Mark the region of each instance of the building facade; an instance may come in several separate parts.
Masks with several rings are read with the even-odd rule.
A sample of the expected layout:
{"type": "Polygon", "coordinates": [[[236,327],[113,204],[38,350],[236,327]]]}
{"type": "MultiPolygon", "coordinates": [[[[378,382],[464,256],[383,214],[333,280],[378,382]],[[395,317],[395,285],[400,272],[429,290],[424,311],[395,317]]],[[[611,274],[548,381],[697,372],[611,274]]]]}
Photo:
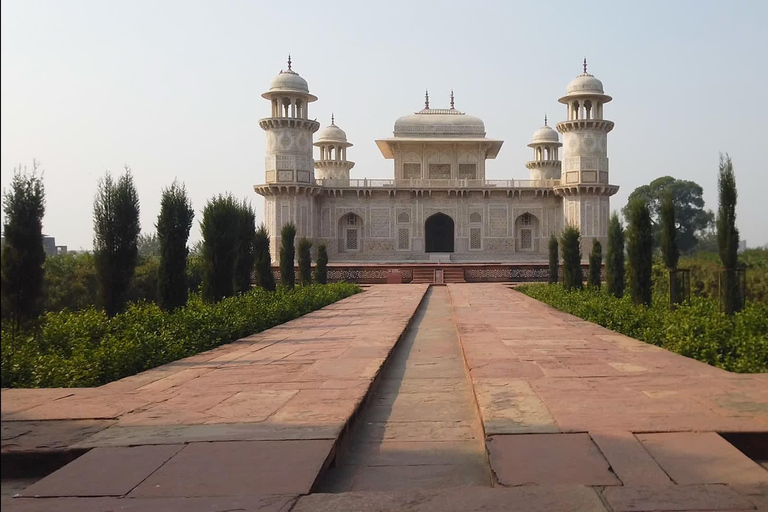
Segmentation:
{"type": "Polygon", "coordinates": [[[308,105],[318,99],[309,92],[308,83],[293,70],[289,57],[288,68],[275,77],[263,97],[271,102],[271,116],[259,122],[267,137],[264,183],[253,188],[265,198],[265,223],[269,231],[273,261],[278,258],[280,230],[289,221],[297,226],[297,237],[309,237],[315,246],[326,244],[330,262],[542,262],[547,260],[547,240],[569,223],[580,228],[585,258],[595,237],[605,244],[609,214],[609,198],[619,190],[610,180],[606,138],[614,123],[603,118],[604,105],[612,99],[604,93],[602,83],[585,70],[568,85],[566,94],[558,100],[566,106],[566,119],[551,129],[546,120],[531,140],[532,160],[527,163],[528,180],[486,180],[486,161],[497,157],[504,141],[487,137],[483,120],[455,109],[452,92],[449,108],[430,108],[428,93],[422,110],[395,120],[393,136],[375,141],[384,157],[394,162],[393,179],[350,179],[354,162],[348,160],[347,150],[353,146],[332,117],[330,125],[321,130],[318,122],[309,118],[308,105]]]}

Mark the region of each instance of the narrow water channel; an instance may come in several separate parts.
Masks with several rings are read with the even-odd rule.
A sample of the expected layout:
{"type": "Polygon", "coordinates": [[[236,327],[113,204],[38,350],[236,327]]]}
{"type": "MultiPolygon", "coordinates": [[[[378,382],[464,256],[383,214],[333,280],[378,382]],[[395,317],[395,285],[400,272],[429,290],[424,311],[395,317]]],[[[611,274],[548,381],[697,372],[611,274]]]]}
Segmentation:
{"type": "Polygon", "coordinates": [[[337,459],[335,467],[328,470],[319,483],[318,492],[333,492],[443,488],[465,486],[491,486],[491,474],[486,456],[482,430],[454,322],[451,302],[447,287],[432,286],[387,365],[382,379],[356,424],[355,430],[337,459]]]}

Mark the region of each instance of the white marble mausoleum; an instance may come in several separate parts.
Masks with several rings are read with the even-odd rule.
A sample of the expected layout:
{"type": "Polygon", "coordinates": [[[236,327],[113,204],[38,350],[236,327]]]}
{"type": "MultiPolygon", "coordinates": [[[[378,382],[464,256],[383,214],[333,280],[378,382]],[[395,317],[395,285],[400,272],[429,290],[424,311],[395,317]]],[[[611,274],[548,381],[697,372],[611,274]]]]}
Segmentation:
{"type": "Polygon", "coordinates": [[[310,93],[307,82],[293,70],[289,57],[288,69],[279,73],[262,96],[271,103],[271,115],[259,121],[267,136],[265,182],[253,188],[265,198],[265,223],[270,233],[273,262],[278,259],[280,230],[288,221],[297,225],[297,237],[309,237],[315,246],[326,244],[331,262],[542,262],[547,260],[547,240],[569,223],[580,228],[585,258],[595,237],[605,244],[609,214],[609,197],[618,191],[618,186],[610,184],[607,136],[615,124],[604,118],[604,105],[613,99],[604,93],[603,84],[586,70],[570,82],[559,102],[565,105],[565,120],[556,124],[556,131],[546,123],[533,134],[527,179],[486,180],[486,160],[496,158],[504,141],[487,136],[483,120],[455,109],[452,93],[449,108],[431,108],[427,94],[423,110],[396,119],[392,136],[375,141],[384,157],[395,162],[392,179],[350,179],[354,162],[348,160],[348,150],[353,146],[332,118],[330,125],[321,130],[318,122],[309,118],[309,104],[318,99],[310,93]]]}

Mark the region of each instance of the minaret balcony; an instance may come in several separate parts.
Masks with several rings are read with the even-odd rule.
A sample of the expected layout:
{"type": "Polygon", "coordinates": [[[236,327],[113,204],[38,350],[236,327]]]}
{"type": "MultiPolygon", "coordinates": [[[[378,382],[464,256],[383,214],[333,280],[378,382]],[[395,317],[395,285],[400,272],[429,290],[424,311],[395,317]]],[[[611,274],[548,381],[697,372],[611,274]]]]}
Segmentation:
{"type": "Polygon", "coordinates": [[[603,131],[606,133],[610,132],[614,127],[614,122],[612,121],[601,119],[579,119],[577,120],[571,120],[558,123],[556,127],[560,133],[565,133],[570,131],[587,129],[603,131]]]}
{"type": "Polygon", "coordinates": [[[531,169],[551,168],[553,167],[558,168],[562,168],[562,162],[559,160],[537,160],[535,161],[530,161],[526,163],[526,168],[531,169]]]}
{"type": "Polygon", "coordinates": [[[320,125],[319,121],[299,118],[285,117],[271,117],[262,119],[259,122],[259,126],[264,130],[283,128],[299,128],[309,131],[313,133],[319,130],[320,125]]]}

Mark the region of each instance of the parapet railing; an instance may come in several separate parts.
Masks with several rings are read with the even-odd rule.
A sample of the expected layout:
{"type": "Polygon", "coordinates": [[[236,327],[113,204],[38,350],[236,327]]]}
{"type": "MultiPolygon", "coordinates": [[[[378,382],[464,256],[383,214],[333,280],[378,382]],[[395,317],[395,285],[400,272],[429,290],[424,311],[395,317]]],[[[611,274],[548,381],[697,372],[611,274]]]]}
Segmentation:
{"type": "Polygon", "coordinates": [[[317,185],[328,188],[496,188],[505,189],[528,188],[550,188],[559,186],[560,180],[553,179],[545,180],[482,180],[460,179],[352,179],[348,180],[332,179],[316,179],[317,185]]]}

